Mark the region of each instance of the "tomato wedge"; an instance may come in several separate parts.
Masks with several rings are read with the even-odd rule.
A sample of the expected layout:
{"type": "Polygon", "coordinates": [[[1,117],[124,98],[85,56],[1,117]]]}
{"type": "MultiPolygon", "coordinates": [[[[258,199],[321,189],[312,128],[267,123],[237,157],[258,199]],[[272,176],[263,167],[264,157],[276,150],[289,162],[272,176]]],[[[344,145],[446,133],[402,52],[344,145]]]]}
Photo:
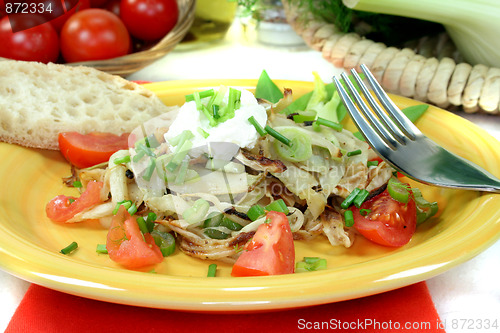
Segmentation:
{"type": "Polygon", "coordinates": [[[78,168],[84,168],[108,161],[110,156],[118,150],[128,149],[128,132],[119,136],[114,134],[108,133],[95,132],[87,134],[83,134],[76,132],[64,132],[59,134],[58,139],[60,151],[69,162],[78,168]]]}
{"type": "Polygon", "coordinates": [[[92,181],[88,183],[86,188],[79,198],[62,195],[58,195],[49,202],[46,207],[46,216],[55,222],[65,222],[67,221],[77,214],[102,202],[100,193],[104,183],[92,181]]]}
{"type": "Polygon", "coordinates": [[[260,225],[251,241],[246,244],[243,251],[237,260],[232,269],[231,275],[236,277],[247,276],[259,276],[285,274],[289,274],[294,272],[295,260],[295,253],[292,233],[290,227],[288,220],[285,214],[280,212],[270,211],[265,215],[271,222],[260,225]]]}
{"type": "Polygon", "coordinates": [[[397,247],[402,246],[408,243],[412,237],[416,229],[416,206],[413,196],[411,193],[407,204],[392,199],[387,190],[385,191],[365,202],[358,208],[354,207],[350,208],[353,212],[354,222],[354,227],[364,236],[368,239],[378,244],[391,247],[397,247]],[[369,213],[363,216],[360,211],[369,209],[369,213]]]}
{"type": "Polygon", "coordinates": [[[159,263],[164,259],[160,249],[156,244],[150,233],[142,234],[135,218],[130,215],[124,206],[120,206],[119,210],[113,218],[108,232],[106,246],[110,258],[114,261],[129,269],[134,269],[152,265],[159,263]]]}

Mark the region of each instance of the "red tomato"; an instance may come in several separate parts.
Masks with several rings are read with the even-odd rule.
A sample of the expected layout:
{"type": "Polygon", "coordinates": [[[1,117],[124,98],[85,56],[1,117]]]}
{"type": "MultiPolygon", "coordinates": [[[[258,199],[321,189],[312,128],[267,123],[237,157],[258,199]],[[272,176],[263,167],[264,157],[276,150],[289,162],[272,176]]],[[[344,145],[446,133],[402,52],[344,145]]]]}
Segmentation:
{"type": "Polygon", "coordinates": [[[44,23],[43,17],[33,16],[27,16],[23,14],[12,14],[4,17],[0,20],[0,56],[11,59],[29,61],[37,61],[45,63],[57,61],[59,54],[59,39],[57,33],[50,23],[44,23]],[[27,24],[26,20],[39,20],[41,24],[37,25],[33,24],[31,28],[12,33],[11,24],[27,24]]]}
{"type": "Polygon", "coordinates": [[[390,196],[387,190],[363,203],[360,208],[352,207],[354,219],[354,227],[364,236],[370,240],[381,245],[394,247],[398,247],[407,244],[410,240],[414,233],[416,228],[416,206],[412,194],[407,204],[402,203],[395,200],[390,196]],[[372,211],[365,216],[360,215],[360,209],[369,209],[372,211]]]}
{"type": "Polygon", "coordinates": [[[101,133],[95,132],[84,135],[76,132],[64,132],[59,134],[58,140],[60,150],[64,157],[72,164],[78,168],[84,168],[108,161],[111,155],[117,151],[123,149],[128,149],[128,134],[123,134],[120,136],[108,133],[101,133]]]}
{"type": "MultiPolygon", "coordinates": [[[[90,8],[90,4],[89,0],[65,0],[62,2],[65,7],[61,9],[65,12],[64,14],[50,21],[52,25],[56,30],[56,31],[60,32],[62,28],[65,23],[71,16],[80,11],[90,8]]],[[[50,0],[46,2],[53,2],[50,0]]]]}
{"type": "Polygon", "coordinates": [[[123,206],[120,206],[118,213],[113,218],[108,233],[106,246],[110,258],[114,261],[130,269],[138,268],[155,264],[162,262],[163,256],[160,249],[156,244],[152,236],[148,233],[142,234],[135,218],[131,216],[123,206]]]}
{"type": "Polygon", "coordinates": [[[177,22],[179,14],[178,6],[176,0],[121,0],[120,15],[131,35],[140,39],[149,41],[159,39],[166,35],[174,27],[177,22]]]}
{"type": "Polygon", "coordinates": [[[110,0],[108,1],[107,1],[105,6],[102,8],[104,8],[109,11],[120,17],[120,6],[121,0],[110,0]]]}
{"type": "Polygon", "coordinates": [[[231,276],[259,276],[268,275],[289,274],[294,272],[295,260],[295,252],[294,248],[293,237],[288,220],[285,214],[277,212],[271,211],[266,216],[271,222],[260,225],[251,241],[246,244],[243,251],[232,268],[231,276]]]}
{"type": "Polygon", "coordinates": [[[90,6],[93,8],[102,8],[107,4],[108,0],[90,0],[90,6]]]}
{"type": "Polygon", "coordinates": [[[55,222],[65,222],[72,218],[75,215],[102,202],[101,197],[101,190],[103,187],[103,183],[94,181],[88,183],[85,191],[81,194],[79,198],[64,196],[66,195],[59,195],[52,199],[46,206],[46,216],[55,222]],[[75,200],[72,203],[71,200],[75,200]]]}
{"type": "Polygon", "coordinates": [[[61,33],[61,49],[64,59],[68,62],[73,62],[108,59],[125,55],[127,54],[130,48],[130,37],[126,28],[120,18],[107,10],[95,8],[91,8],[79,12],[70,17],[63,27],[61,33]]]}

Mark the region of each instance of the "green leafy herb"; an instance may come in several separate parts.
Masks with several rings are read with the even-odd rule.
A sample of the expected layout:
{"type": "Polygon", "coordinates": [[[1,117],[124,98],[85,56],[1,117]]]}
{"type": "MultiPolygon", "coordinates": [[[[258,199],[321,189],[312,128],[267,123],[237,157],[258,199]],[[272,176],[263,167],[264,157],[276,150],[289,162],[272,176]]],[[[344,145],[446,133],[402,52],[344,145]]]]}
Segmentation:
{"type": "Polygon", "coordinates": [[[256,87],[255,93],[255,97],[258,98],[264,99],[272,103],[276,103],[284,97],[283,93],[279,87],[273,82],[265,70],[263,70],[258,80],[256,87]]]}

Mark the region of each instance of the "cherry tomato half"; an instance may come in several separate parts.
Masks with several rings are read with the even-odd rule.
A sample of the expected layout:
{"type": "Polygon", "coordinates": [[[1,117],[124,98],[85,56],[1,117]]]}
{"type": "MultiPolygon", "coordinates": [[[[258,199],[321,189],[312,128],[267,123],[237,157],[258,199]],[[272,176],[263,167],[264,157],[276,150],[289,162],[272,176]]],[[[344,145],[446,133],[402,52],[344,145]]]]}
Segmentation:
{"type": "Polygon", "coordinates": [[[173,29],[178,19],[179,14],[178,5],[176,0],[121,0],[120,15],[131,35],[137,38],[148,41],[160,39],[173,29]]]}
{"type": "Polygon", "coordinates": [[[59,54],[59,39],[57,33],[50,23],[44,23],[43,18],[34,15],[30,16],[23,14],[12,14],[4,17],[0,20],[0,56],[11,59],[29,61],[37,61],[45,63],[57,61],[59,54]],[[33,24],[33,27],[13,33],[11,27],[11,23],[15,25],[17,20],[20,24],[26,24],[26,20],[39,20],[41,24],[33,24]]]}
{"type": "Polygon", "coordinates": [[[375,243],[386,246],[395,247],[403,246],[409,242],[416,229],[416,207],[413,195],[410,195],[408,203],[402,203],[393,199],[386,189],[384,192],[366,201],[358,208],[352,207],[354,222],[354,227],[364,236],[375,243]],[[370,210],[367,214],[362,214],[359,210],[370,210]]]}
{"type": "Polygon", "coordinates": [[[242,253],[233,266],[231,276],[262,276],[267,275],[290,274],[294,272],[295,264],[295,252],[292,234],[288,220],[285,214],[273,211],[269,211],[266,216],[271,222],[260,225],[251,241],[246,244],[242,253]]]}
{"type": "Polygon", "coordinates": [[[130,37],[124,24],[116,15],[106,10],[98,8],[91,8],[79,12],[70,17],[63,27],[61,33],[61,49],[64,59],[68,62],[73,62],[108,59],[125,55],[130,51],[130,37]]]}
{"type": "Polygon", "coordinates": [[[79,168],[84,168],[108,161],[111,155],[115,152],[122,149],[128,149],[128,134],[123,134],[120,136],[108,133],[99,133],[95,132],[84,135],[76,132],[64,132],[59,134],[58,140],[60,150],[64,157],[72,164],[79,168]]]}

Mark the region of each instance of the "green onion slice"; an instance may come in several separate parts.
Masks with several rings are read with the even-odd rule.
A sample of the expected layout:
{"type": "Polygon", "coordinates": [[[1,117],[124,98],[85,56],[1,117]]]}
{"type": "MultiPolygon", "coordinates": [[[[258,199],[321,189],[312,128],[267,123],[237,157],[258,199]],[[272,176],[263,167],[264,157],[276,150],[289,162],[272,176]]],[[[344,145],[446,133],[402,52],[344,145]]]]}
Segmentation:
{"type": "Polygon", "coordinates": [[[360,190],[358,194],[356,196],[353,201],[353,204],[358,208],[361,206],[368,196],[370,192],[365,189],[362,190],[360,190]]]}
{"type": "Polygon", "coordinates": [[[295,162],[302,162],[308,160],[312,155],[312,148],[311,139],[309,135],[305,132],[295,128],[286,128],[282,130],[283,135],[285,135],[289,138],[288,144],[284,144],[280,139],[280,141],[276,140],[273,144],[274,148],[279,156],[284,159],[288,161],[295,162]]]}
{"type": "Polygon", "coordinates": [[[204,230],[204,234],[210,238],[215,239],[227,239],[230,235],[227,233],[223,232],[218,229],[212,228],[208,228],[204,230]]]}
{"type": "Polygon", "coordinates": [[[222,220],[221,224],[220,225],[225,227],[230,230],[234,231],[238,231],[242,229],[244,227],[238,223],[233,221],[229,218],[225,216],[222,220]]]}
{"type": "Polygon", "coordinates": [[[341,208],[346,209],[352,204],[354,200],[361,190],[359,188],[355,188],[345,199],[341,204],[341,208]]]}
{"type": "Polygon", "coordinates": [[[66,255],[72,252],[78,248],[78,244],[77,243],[73,241],[73,242],[64,248],[60,250],[61,253],[66,255]]]}
{"type": "Polygon", "coordinates": [[[108,251],[106,247],[106,244],[97,244],[96,248],[96,252],[102,254],[108,254],[108,251]]]}
{"type": "Polygon", "coordinates": [[[221,213],[216,211],[209,213],[203,224],[203,228],[207,228],[216,227],[220,226],[224,217],[225,216],[221,213]]]}
{"type": "Polygon", "coordinates": [[[403,183],[396,178],[392,177],[394,178],[390,178],[388,182],[387,187],[388,192],[393,199],[399,202],[404,203],[408,203],[410,195],[410,188],[408,184],[403,183]]]}
{"type": "Polygon", "coordinates": [[[352,227],[354,225],[354,221],[353,212],[350,210],[346,210],[344,213],[345,226],[348,227],[352,227]]]}
{"type": "Polygon", "coordinates": [[[431,217],[435,215],[438,211],[438,202],[430,202],[423,198],[421,191],[417,188],[413,188],[412,191],[415,200],[417,211],[417,225],[422,223],[431,217]]]}
{"type": "Polygon", "coordinates": [[[116,158],[113,160],[114,164],[125,164],[130,162],[131,160],[131,159],[130,155],[126,155],[126,156],[120,158],[116,158]]]}
{"type": "Polygon", "coordinates": [[[289,210],[284,201],[282,200],[284,199],[278,199],[265,206],[265,210],[270,211],[282,212],[283,213],[287,215],[288,213],[289,215],[289,210]]]}
{"type": "Polygon", "coordinates": [[[171,234],[167,232],[163,232],[158,230],[155,230],[151,232],[151,234],[156,244],[159,248],[162,253],[163,257],[167,257],[175,252],[175,237],[171,234]]]}
{"type": "Polygon", "coordinates": [[[265,215],[265,211],[263,207],[257,204],[253,206],[248,210],[247,215],[252,221],[255,221],[265,215]]]}
{"type": "Polygon", "coordinates": [[[216,276],[217,264],[210,264],[208,270],[207,277],[214,277],[216,276]]]}
{"type": "Polygon", "coordinates": [[[186,221],[187,222],[191,224],[196,223],[202,221],[205,217],[210,207],[209,202],[203,199],[197,199],[193,204],[193,205],[185,210],[182,215],[183,217],[186,221]]]}
{"type": "Polygon", "coordinates": [[[297,273],[315,271],[319,270],[323,270],[327,268],[327,263],[326,259],[321,258],[317,257],[304,257],[303,261],[298,261],[296,264],[295,272],[297,273]]]}

